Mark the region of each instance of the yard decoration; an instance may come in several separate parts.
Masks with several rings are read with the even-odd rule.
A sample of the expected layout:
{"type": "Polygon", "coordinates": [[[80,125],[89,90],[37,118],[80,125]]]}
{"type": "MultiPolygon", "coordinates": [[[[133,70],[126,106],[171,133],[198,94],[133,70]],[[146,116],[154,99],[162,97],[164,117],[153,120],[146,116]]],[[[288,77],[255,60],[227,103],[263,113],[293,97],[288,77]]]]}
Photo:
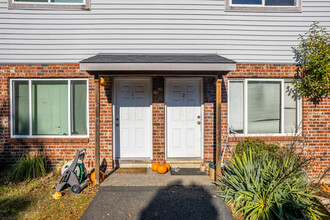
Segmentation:
{"type": "MultiPolygon", "coordinates": [[[[95,184],[95,171],[91,173],[91,177],[90,178],[93,184],[94,182],[95,184]]],[[[101,170],[99,173],[100,173],[100,180],[103,181],[104,179],[104,174],[101,170]]]]}
{"type": "Polygon", "coordinates": [[[167,170],[170,170],[171,168],[169,164],[167,163],[166,163],[163,165],[167,167],[167,170]]]}
{"type": "Polygon", "coordinates": [[[156,162],[152,163],[152,169],[153,171],[157,171],[157,167],[161,164],[159,163],[154,163],[156,162]]]}
{"type": "Polygon", "coordinates": [[[160,174],[165,174],[168,170],[168,168],[164,165],[161,165],[157,166],[157,172],[160,174]]]}

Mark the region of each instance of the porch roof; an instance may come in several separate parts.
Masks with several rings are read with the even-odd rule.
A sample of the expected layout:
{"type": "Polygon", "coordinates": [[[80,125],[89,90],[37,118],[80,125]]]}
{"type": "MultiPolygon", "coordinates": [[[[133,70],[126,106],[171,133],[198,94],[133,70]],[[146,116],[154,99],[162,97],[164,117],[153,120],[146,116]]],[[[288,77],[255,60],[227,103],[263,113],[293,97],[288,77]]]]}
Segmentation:
{"type": "Polygon", "coordinates": [[[227,58],[221,56],[217,54],[183,54],[179,53],[175,54],[114,54],[102,53],[80,61],[80,69],[88,71],[159,71],[230,71],[236,69],[236,62],[227,58]]]}

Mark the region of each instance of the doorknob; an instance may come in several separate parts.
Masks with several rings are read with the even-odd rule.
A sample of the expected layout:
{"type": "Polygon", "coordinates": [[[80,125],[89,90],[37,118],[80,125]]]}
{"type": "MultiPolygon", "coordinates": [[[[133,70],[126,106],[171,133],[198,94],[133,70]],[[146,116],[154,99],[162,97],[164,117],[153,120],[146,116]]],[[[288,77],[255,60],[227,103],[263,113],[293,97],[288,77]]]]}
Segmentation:
{"type": "Polygon", "coordinates": [[[200,119],[200,116],[198,114],[197,118],[200,119]]]}
{"type": "Polygon", "coordinates": [[[196,121],[198,122],[196,123],[200,125],[201,123],[201,121],[196,121]]]}
{"type": "Polygon", "coordinates": [[[119,123],[116,123],[116,126],[119,126],[119,123]]]}

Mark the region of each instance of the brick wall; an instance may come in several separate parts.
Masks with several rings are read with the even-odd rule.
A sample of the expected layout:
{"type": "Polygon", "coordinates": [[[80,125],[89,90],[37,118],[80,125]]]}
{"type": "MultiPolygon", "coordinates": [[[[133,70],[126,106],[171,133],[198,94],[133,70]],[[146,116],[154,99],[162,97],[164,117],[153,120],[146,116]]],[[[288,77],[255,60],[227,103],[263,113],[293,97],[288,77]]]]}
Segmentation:
{"type": "MultiPolygon", "coordinates": [[[[90,167],[94,167],[94,134],[95,128],[94,124],[95,118],[95,94],[94,77],[83,71],[79,71],[79,64],[72,64],[54,65],[0,65],[0,81],[1,85],[0,92],[0,113],[1,117],[0,126],[0,160],[12,163],[22,155],[26,153],[31,153],[37,151],[43,151],[48,158],[51,166],[53,166],[64,159],[67,161],[73,159],[78,149],[87,148],[87,153],[85,159],[86,166],[90,167]],[[13,78],[88,78],[89,84],[89,138],[16,138],[14,139],[9,137],[9,79],[13,78]]],[[[101,86],[100,92],[101,104],[101,163],[105,161],[108,167],[112,167],[112,117],[111,113],[112,109],[111,92],[111,78],[106,77],[108,84],[105,88],[101,86]]]]}
{"type": "MultiPolygon", "coordinates": [[[[0,65],[0,81],[1,85],[0,92],[0,135],[0,160],[4,160],[8,162],[12,162],[25,153],[40,150],[44,151],[53,165],[65,158],[66,161],[73,159],[77,149],[87,148],[87,153],[85,162],[88,167],[94,167],[94,136],[95,128],[94,124],[95,118],[95,89],[93,76],[83,71],[79,71],[79,64],[65,64],[61,65],[0,65]],[[9,134],[9,78],[22,78],[24,77],[31,78],[77,78],[81,77],[89,79],[89,138],[56,138],[10,139],[9,134]]],[[[303,102],[303,136],[301,139],[308,145],[308,149],[315,155],[322,156],[323,160],[317,162],[314,168],[314,172],[310,172],[314,178],[330,163],[329,151],[330,127],[329,115],[330,117],[330,101],[328,99],[316,106],[304,99],[303,102]]],[[[252,65],[238,64],[236,70],[223,77],[221,113],[221,125],[222,149],[226,149],[225,159],[229,159],[230,153],[238,142],[244,138],[227,137],[227,106],[227,99],[228,77],[271,77],[275,78],[292,77],[295,73],[295,65],[252,65]],[[228,144],[228,148],[224,147],[228,144]]],[[[154,161],[160,162],[164,161],[165,155],[165,115],[164,92],[164,77],[153,77],[153,102],[152,106],[153,112],[153,157],[154,161]]],[[[100,91],[101,109],[101,163],[106,162],[108,168],[112,167],[113,150],[112,133],[112,78],[108,76],[104,76],[107,85],[101,87],[100,91]]],[[[215,157],[215,77],[204,77],[204,143],[204,157],[205,161],[213,161],[215,157]]],[[[268,136],[260,138],[268,142],[277,142],[283,145],[287,145],[292,142],[292,138],[287,136],[277,137],[268,136]]]]}

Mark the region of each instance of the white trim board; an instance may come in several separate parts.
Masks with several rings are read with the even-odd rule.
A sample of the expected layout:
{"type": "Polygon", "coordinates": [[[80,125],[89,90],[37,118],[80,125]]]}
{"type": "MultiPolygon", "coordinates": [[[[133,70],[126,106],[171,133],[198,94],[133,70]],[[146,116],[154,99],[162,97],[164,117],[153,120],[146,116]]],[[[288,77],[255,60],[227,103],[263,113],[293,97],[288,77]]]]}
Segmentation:
{"type": "Polygon", "coordinates": [[[229,71],[236,70],[236,63],[226,63],[220,64],[208,63],[210,64],[202,63],[80,63],[80,70],[93,71],[147,71],[229,71]]]}

